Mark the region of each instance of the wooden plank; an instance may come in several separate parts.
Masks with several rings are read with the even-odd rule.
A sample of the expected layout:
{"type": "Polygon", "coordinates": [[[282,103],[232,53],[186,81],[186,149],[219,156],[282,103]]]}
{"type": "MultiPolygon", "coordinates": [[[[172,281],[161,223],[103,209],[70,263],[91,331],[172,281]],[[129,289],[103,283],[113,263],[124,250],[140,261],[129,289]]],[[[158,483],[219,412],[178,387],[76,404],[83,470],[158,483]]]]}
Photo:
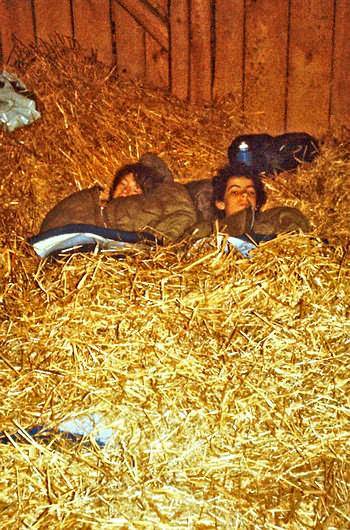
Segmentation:
{"type": "Polygon", "coordinates": [[[153,36],[153,37],[165,50],[169,50],[169,45],[168,30],[166,22],[153,10],[149,9],[141,0],[114,0],[114,3],[118,3],[149,33],[153,36]]]}
{"type": "Polygon", "coordinates": [[[336,2],[335,25],[334,60],[331,104],[331,126],[339,126],[348,125],[350,121],[350,41],[349,37],[350,23],[350,4],[349,0],[339,0],[336,2]]]}
{"type": "Polygon", "coordinates": [[[171,2],[169,15],[170,25],[170,65],[171,91],[173,95],[183,100],[189,98],[189,82],[190,60],[190,24],[188,0],[176,0],[176,2],[171,2]]]}
{"type": "Polygon", "coordinates": [[[285,113],[287,78],[288,11],[288,3],[284,0],[260,0],[256,2],[252,0],[246,0],[246,35],[245,39],[246,45],[244,81],[244,110],[253,129],[276,134],[284,132],[285,126],[285,113]]]}
{"type": "Polygon", "coordinates": [[[35,12],[37,35],[38,38],[45,41],[50,40],[56,34],[62,35],[71,38],[73,37],[73,30],[71,16],[70,0],[60,0],[60,2],[52,2],[45,0],[35,0],[35,12]]]}
{"type": "Polygon", "coordinates": [[[144,30],[126,10],[117,3],[115,1],[112,5],[112,16],[115,23],[117,66],[117,70],[119,74],[134,79],[144,80],[145,76],[145,39],[144,30]]]}
{"type": "Polygon", "coordinates": [[[167,51],[159,45],[157,41],[149,34],[145,34],[146,67],[146,81],[148,85],[157,88],[169,89],[169,59],[167,51]]]}
{"type": "Polygon", "coordinates": [[[243,29],[244,21],[244,0],[216,0],[215,11],[215,66],[213,92],[216,99],[232,93],[237,100],[241,101],[242,97],[243,71],[244,35],[243,29]]]}
{"type": "Polygon", "coordinates": [[[153,8],[154,9],[164,17],[167,17],[169,14],[169,1],[167,0],[148,0],[148,2],[153,8]]]}
{"type": "Polygon", "coordinates": [[[291,0],[290,29],[289,69],[288,90],[287,126],[290,131],[302,130],[317,135],[323,133],[328,127],[329,116],[332,50],[333,10],[334,0],[310,0],[306,3],[302,0],[291,0]]]}
{"type": "Polygon", "coordinates": [[[31,0],[2,0],[2,9],[1,32],[2,50],[4,63],[8,62],[14,43],[14,37],[25,44],[29,44],[35,42],[34,23],[32,13],[32,7],[31,0]]]}
{"type": "Polygon", "coordinates": [[[96,52],[96,59],[106,64],[111,65],[113,61],[112,42],[112,32],[110,16],[110,4],[109,0],[74,0],[73,5],[73,11],[75,38],[82,48],[87,50],[96,52]]]}
{"type": "Polygon", "coordinates": [[[211,52],[211,0],[191,0],[190,18],[191,22],[190,57],[190,100],[194,103],[202,103],[211,100],[211,83],[212,79],[211,66],[212,53],[211,52]]]}
{"type": "Polygon", "coordinates": [[[4,67],[5,59],[3,49],[3,42],[4,38],[3,34],[7,21],[7,15],[6,15],[4,3],[0,1],[0,65],[1,71],[4,67]]]}

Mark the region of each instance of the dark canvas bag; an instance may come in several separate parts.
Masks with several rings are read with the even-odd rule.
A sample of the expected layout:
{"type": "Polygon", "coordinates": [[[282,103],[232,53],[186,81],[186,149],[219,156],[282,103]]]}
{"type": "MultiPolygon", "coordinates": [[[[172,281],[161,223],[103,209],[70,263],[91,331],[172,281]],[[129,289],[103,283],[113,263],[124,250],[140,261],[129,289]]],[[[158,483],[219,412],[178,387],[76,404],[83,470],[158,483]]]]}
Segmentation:
{"type": "Polygon", "coordinates": [[[277,172],[293,170],[301,163],[308,162],[312,162],[319,152],[319,148],[318,141],[309,134],[301,132],[294,132],[280,135],[274,138],[273,147],[273,151],[270,156],[269,161],[272,171],[277,172]]]}
{"type": "Polygon", "coordinates": [[[273,136],[266,134],[244,134],[236,137],[232,142],[228,149],[228,157],[231,164],[234,162],[241,161],[239,158],[240,147],[244,142],[248,147],[251,159],[250,167],[259,173],[269,171],[269,166],[267,153],[273,151],[273,136]]]}
{"type": "Polygon", "coordinates": [[[250,155],[250,159],[248,165],[255,171],[259,173],[273,174],[296,169],[300,163],[311,162],[319,153],[319,148],[318,141],[312,136],[307,133],[301,132],[292,132],[279,135],[274,137],[267,134],[250,134],[237,136],[232,142],[228,149],[228,157],[231,164],[240,160],[240,147],[243,141],[247,145],[250,155]]]}

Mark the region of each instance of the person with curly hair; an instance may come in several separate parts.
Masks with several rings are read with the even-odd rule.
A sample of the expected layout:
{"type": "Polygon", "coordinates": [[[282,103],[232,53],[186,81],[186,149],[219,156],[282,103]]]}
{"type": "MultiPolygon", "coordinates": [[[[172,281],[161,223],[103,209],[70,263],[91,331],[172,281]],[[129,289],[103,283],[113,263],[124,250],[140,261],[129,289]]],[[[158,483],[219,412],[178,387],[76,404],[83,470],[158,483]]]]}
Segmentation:
{"type": "MultiPolygon", "coordinates": [[[[262,210],[266,202],[267,197],[263,181],[259,175],[240,161],[220,168],[215,176],[211,181],[211,201],[214,208],[213,219],[199,223],[192,232],[194,236],[201,237],[209,235],[217,230],[230,236],[247,236],[257,242],[270,239],[280,233],[295,231],[307,232],[310,228],[309,221],[298,209],[290,207],[278,207],[262,210]]],[[[203,181],[203,188],[209,185],[203,181]]]]}

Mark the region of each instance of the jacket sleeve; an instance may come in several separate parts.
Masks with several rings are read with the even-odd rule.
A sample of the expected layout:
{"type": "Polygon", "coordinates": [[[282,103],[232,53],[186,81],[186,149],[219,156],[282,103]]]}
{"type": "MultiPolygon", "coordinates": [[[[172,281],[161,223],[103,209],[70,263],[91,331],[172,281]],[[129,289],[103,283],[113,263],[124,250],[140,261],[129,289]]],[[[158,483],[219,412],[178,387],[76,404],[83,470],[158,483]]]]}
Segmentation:
{"type": "Polygon", "coordinates": [[[159,190],[162,195],[160,196],[161,210],[161,214],[157,219],[152,222],[152,226],[160,233],[171,241],[175,241],[183,236],[197,221],[197,212],[193,202],[189,193],[185,187],[178,183],[173,183],[158,187],[163,189],[159,190]]]}
{"type": "Polygon", "coordinates": [[[108,203],[104,210],[105,220],[108,227],[121,230],[134,231],[153,230],[171,241],[174,241],[179,238],[196,222],[197,218],[196,210],[190,196],[185,187],[180,184],[174,183],[165,183],[160,185],[149,193],[142,195],[114,199],[108,203]]]}
{"type": "Polygon", "coordinates": [[[222,223],[222,230],[227,232],[230,236],[239,236],[246,233],[252,233],[264,235],[274,235],[287,232],[296,231],[308,232],[310,229],[310,224],[308,220],[298,209],[290,207],[276,207],[254,214],[252,208],[247,208],[224,219],[222,223]]]}
{"type": "Polygon", "coordinates": [[[145,230],[155,218],[158,218],[159,214],[159,205],[154,203],[154,201],[148,200],[146,195],[137,195],[135,196],[121,197],[113,199],[104,207],[104,217],[106,225],[109,228],[126,231],[132,231],[132,232],[145,230]]]}
{"type": "Polygon", "coordinates": [[[224,218],[211,221],[199,221],[190,229],[189,235],[197,239],[215,234],[217,232],[224,233],[231,236],[240,236],[246,233],[250,233],[252,231],[252,227],[254,220],[253,210],[251,208],[247,208],[236,213],[224,218]]]}
{"type": "Polygon", "coordinates": [[[259,213],[258,212],[254,226],[254,231],[259,234],[266,234],[266,235],[283,233],[287,232],[296,231],[308,232],[311,228],[308,220],[301,211],[296,208],[288,207],[275,207],[259,213]]]}

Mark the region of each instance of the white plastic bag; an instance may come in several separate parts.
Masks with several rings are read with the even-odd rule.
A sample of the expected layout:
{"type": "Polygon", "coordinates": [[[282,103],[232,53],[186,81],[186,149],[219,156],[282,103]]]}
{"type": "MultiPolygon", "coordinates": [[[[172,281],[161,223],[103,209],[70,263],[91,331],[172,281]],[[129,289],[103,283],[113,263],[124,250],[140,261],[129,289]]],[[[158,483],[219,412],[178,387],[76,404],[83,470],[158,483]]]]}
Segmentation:
{"type": "Polygon", "coordinates": [[[93,413],[80,416],[73,417],[63,422],[59,425],[58,430],[63,433],[67,433],[74,436],[85,436],[89,435],[93,437],[98,445],[102,447],[106,445],[112,438],[115,434],[115,431],[108,425],[108,421],[104,416],[99,413],[93,413]]]}
{"type": "Polygon", "coordinates": [[[35,101],[23,94],[28,93],[26,86],[15,76],[4,71],[0,75],[0,123],[7,131],[11,132],[17,128],[30,124],[41,117],[40,112],[36,110],[36,106],[35,101]]]}

